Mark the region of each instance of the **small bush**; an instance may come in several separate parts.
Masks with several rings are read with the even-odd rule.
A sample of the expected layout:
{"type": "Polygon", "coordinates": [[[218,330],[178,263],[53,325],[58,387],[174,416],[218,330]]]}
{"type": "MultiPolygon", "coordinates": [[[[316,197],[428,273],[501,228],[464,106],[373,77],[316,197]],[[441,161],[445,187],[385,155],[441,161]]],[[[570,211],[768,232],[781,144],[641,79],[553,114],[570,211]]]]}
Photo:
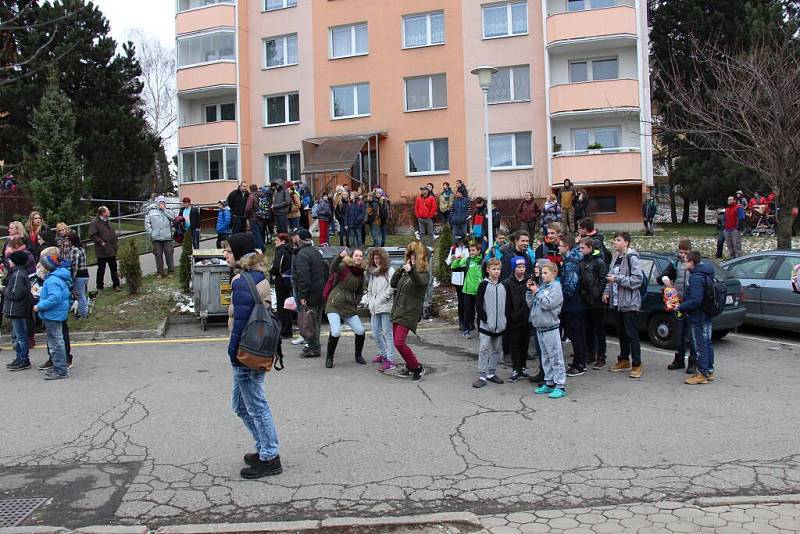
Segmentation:
{"type": "Polygon", "coordinates": [[[192,275],[192,254],[193,248],[192,243],[191,234],[187,233],[184,238],[182,245],[182,250],[178,270],[178,280],[182,290],[188,293],[192,275]]]}
{"type": "Polygon", "coordinates": [[[129,239],[121,248],[119,252],[119,268],[121,276],[125,279],[128,293],[132,295],[138,293],[142,286],[143,279],[138,248],[137,244],[135,239],[129,239]]]}
{"type": "Polygon", "coordinates": [[[445,261],[449,253],[453,240],[452,232],[449,224],[444,224],[441,229],[438,240],[435,260],[436,264],[434,274],[437,280],[442,284],[449,285],[451,281],[451,271],[445,261]]]}

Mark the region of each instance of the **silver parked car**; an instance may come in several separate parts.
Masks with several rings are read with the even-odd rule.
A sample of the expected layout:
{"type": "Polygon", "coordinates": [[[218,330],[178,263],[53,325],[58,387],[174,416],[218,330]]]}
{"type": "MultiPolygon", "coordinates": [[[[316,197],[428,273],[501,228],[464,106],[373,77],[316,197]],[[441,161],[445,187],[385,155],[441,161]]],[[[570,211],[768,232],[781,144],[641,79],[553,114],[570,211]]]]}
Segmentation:
{"type": "Polygon", "coordinates": [[[800,263],[800,250],[780,250],[751,254],[720,263],[722,267],[741,281],[744,297],[743,303],[746,309],[746,323],[796,332],[800,332],[800,295],[792,292],[790,278],[794,267],[800,263]]]}

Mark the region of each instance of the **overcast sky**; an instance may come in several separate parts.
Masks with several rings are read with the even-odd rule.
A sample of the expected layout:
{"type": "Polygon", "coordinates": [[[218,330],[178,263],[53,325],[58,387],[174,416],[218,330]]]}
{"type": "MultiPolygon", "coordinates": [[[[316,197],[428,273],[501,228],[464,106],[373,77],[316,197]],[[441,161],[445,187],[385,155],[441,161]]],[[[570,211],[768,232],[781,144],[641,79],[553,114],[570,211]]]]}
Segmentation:
{"type": "Polygon", "coordinates": [[[95,5],[99,8],[110,22],[112,36],[120,43],[128,40],[131,30],[140,29],[149,35],[159,39],[167,47],[174,48],[175,34],[175,0],[93,0],[95,5]]]}

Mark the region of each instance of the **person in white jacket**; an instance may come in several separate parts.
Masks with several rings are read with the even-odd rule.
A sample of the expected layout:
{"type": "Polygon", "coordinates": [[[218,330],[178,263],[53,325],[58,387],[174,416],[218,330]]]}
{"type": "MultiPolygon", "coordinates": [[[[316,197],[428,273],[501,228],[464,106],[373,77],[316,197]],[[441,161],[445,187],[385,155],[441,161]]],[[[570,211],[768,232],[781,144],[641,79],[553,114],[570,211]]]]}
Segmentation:
{"type": "Polygon", "coordinates": [[[371,322],[372,336],[378,347],[378,353],[371,363],[380,364],[379,372],[387,372],[396,368],[394,357],[394,346],[390,314],[392,307],[394,291],[390,286],[390,282],[395,270],[391,267],[388,253],[383,248],[373,247],[369,252],[367,260],[368,286],[366,295],[368,308],[371,316],[371,322]]]}
{"type": "MultiPolygon", "coordinates": [[[[464,306],[462,288],[463,288],[465,273],[455,271],[451,273],[451,284],[455,287],[457,295],[457,306],[459,322],[459,332],[467,330],[464,319],[464,306]]],[[[445,262],[449,267],[455,259],[465,258],[469,256],[469,239],[465,237],[454,243],[451,247],[445,262]]]]}
{"type": "Polygon", "coordinates": [[[151,206],[145,217],[145,230],[152,242],[158,276],[172,275],[174,271],[173,234],[173,222],[177,214],[166,206],[166,199],[162,196],[155,198],[155,204],[151,206]],[[164,270],[164,263],[165,259],[167,268],[166,273],[164,270]]]}

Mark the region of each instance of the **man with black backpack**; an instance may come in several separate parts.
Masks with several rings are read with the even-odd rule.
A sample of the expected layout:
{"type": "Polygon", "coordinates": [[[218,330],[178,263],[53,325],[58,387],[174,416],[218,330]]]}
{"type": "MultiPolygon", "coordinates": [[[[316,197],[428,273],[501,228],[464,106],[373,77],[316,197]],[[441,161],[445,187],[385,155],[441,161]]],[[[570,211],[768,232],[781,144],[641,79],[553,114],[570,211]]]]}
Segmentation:
{"type": "Polygon", "coordinates": [[[714,353],[712,339],[712,317],[718,313],[724,305],[725,295],[720,295],[720,289],[714,278],[715,271],[712,265],[702,260],[699,252],[693,251],[688,255],[684,264],[686,270],[690,272],[688,288],[685,294],[683,303],[678,307],[678,312],[686,314],[697,352],[697,373],[686,379],[685,384],[694,385],[707,384],[715,380],[714,363],[714,353]]]}

